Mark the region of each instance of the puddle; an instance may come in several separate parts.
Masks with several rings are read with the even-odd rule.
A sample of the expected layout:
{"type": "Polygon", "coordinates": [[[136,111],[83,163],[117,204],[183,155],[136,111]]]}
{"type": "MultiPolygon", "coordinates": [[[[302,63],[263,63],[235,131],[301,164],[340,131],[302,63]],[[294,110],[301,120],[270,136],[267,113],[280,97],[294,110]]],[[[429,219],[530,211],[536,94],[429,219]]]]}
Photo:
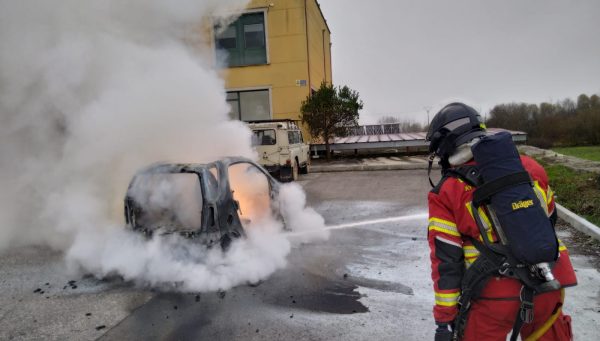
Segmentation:
{"type": "Polygon", "coordinates": [[[358,300],[363,297],[358,291],[359,286],[350,281],[344,280],[329,279],[318,275],[305,273],[302,277],[302,281],[297,282],[291,287],[284,291],[280,291],[275,295],[266,299],[265,302],[274,305],[317,312],[322,312],[336,314],[346,314],[365,313],[370,310],[358,300]]]}

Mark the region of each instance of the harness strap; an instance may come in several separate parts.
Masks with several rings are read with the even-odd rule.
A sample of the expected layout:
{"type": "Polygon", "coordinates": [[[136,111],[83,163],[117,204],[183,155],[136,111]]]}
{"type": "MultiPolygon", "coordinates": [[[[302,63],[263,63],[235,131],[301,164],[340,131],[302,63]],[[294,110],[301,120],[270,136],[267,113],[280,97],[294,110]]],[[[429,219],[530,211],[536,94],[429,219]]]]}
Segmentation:
{"type": "MultiPolygon", "coordinates": [[[[521,303],[517,313],[510,341],[516,341],[522,327],[524,323],[531,323],[534,317],[533,302],[534,295],[539,285],[538,280],[530,277],[529,269],[518,262],[507,248],[503,245],[497,245],[487,240],[484,225],[478,213],[479,206],[487,202],[492,196],[508,187],[523,184],[531,184],[532,180],[528,172],[520,172],[501,177],[491,182],[483,182],[477,169],[471,175],[470,168],[449,169],[444,175],[449,176],[454,175],[477,187],[473,194],[474,219],[482,236],[484,243],[470,237],[472,243],[481,254],[465,273],[461,287],[461,296],[459,300],[460,309],[456,318],[453,340],[460,340],[463,334],[472,300],[477,298],[490,277],[495,273],[505,276],[520,279],[523,284],[520,296],[521,303]]],[[[430,172],[433,160],[430,158],[430,172]]]]}
{"type": "Polygon", "coordinates": [[[435,154],[433,153],[429,156],[428,163],[428,176],[429,182],[432,188],[435,187],[435,186],[432,180],[431,179],[430,175],[432,168],[433,163],[435,156],[435,154]]]}
{"type": "Polygon", "coordinates": [[[478,187],[483,184],[483,180],[476,165],[466,165],[463,166],[452,168],[445,170],[445,175],[453,175],[464,181],[468,184],[474,187],[478,187]]]}
{"type": "Polygon", "coordinates": [[[537,340],[549,330],[555,322],[562,311],[562,306],[564,302],[565,292],[564,288],[559,290],[561,294],[560,301],[557,305],[554,312],[544,324],[526,338],[525,341],[533,341],[537,340]]]}
{"type": "Polygon", "coordinates": [[[495,194],[509,187],[522,184],[531,184],[532,182],[530,175],[527,171],[522,171],[524,172],[519,172],[500,177],[492,181],[487,182],[480,186],[474,191],[473,196],[473,204],[476,206],[480,206],[484,202],[485,202],[495,194]]]}
{"type": "Polygon", "coordinates": [[[466,271],[463,278],[461,288],[461,295],[458,302],[460,307],[459,311],[455,320],[454,333],[454,340],[461,340],[467,320],[470,308],[470,302],[478,297],[488,281],[494,273],[499,273],[505,267],[504,258],[485,248],[483,244],[474,239],[469,237],[474,246],[479,250],[481,254],[466,271]]]}
{"type": "Polygon", "coordinates": [[[517,313],[516,319],[513,328],[510,340],[512,341],[516,341],[522,327],[524,323],[531,323],[534,317],[533,302],[534,294],[534,290],[524,285],[521,290],[521,304],[517,313]]]}

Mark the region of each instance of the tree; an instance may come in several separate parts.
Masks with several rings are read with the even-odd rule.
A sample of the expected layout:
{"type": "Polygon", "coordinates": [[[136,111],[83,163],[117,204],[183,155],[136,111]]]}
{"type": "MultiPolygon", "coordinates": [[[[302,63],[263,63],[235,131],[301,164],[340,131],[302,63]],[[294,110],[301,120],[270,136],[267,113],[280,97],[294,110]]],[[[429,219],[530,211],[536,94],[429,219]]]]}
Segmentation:
{"type": "Polygon", "coordinates": [[[330,142],[333,137],[338,137],[347,136],[353,128],[358,126],[359,110],[363,108],[363,103],[359,98],[359,93],[346,86],[340,87],[335,87],[331,84],[327,84],[323,82],[318,90],[302,102],[301,110],[302,114],[302,122],[308,126],[310,134],[314,137],[319,137],[324,141],[326,148],[326,158],[330,159],[330,142]]]}
{"type": "Polygon", "coordinates": [[[528,133],[528,142],[541,148],[549,148],[555,145],[588,145],[600,144],[600,97],[596,94],[590,95],[580,94],[575,102],[569,98],[553,103],[544,102],[537,105],[533,104],[519,103],[498,104],[490,112],[490,119],[485,123],[491,127],[496,127],[514,130],[522,130],[528,133]]]}
{"type": "Polygon", "coordinates": [[[589,108],[590,106],[590,99],[586,94],[582,94],[578,96],[577,101],[577,110],[584,110],[589,108]]]}
{"type": "Polygon", "coordinates": [[[593,108],[600,108],[600,96],[599,96],[595,94],[591,96],[590,97],[590,106],[593,108]]]}
{"type": "Polygon", "coordinates": [[[391,124],[400,123],[400,119],[398,117],[390,116],[383,116],[379,118],[377,123],[380,124],[391,124]]]}

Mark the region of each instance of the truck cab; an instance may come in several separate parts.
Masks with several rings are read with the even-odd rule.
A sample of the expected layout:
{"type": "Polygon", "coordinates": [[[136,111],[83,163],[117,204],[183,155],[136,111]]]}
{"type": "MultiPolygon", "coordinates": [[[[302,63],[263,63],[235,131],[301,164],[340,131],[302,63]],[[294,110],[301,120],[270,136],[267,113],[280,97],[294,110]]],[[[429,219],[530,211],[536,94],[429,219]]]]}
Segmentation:
{"type": "Polygon", "coordinates": [[[270,120],[266,121],[251,121],[247,123],[253,132],[253,138],[252,143],[259,156],[258,163],[268,170],[270,174],[282,181],[294,181],[298,179],[298,174],[306,174],[309,172],[310,164],[309,146],[304,141],[302,133],[296,121],[290,120],[270,120]]]}

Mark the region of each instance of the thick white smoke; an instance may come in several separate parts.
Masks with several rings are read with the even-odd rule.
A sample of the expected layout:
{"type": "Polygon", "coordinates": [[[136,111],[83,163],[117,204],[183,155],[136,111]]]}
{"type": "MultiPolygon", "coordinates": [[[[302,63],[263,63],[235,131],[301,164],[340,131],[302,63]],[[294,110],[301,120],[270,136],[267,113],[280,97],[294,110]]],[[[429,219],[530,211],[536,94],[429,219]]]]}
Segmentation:
{"type": "Polygon", "coordinates": [[[156,161],[205,162],[232,155],[255,158],[250,143],[251,132],[240,122],[228,120],[223,81],[215,68],[214,53],[207,30],[215,21],[226,21],[246,5],[247,0],[102,0],[22,1],[0,0],[0,187],[0,251],[15,245],[40,244],[65,250],[69,265],[100,276],[110,273],[118,273],[129,279],[153,283],[175,280],[186,290],[224,289],[243,282],[261,279],[283,265],[290,246],[279,232],[279,223],[269,220],[251,231],[246,242],[238,243],[224,256],[218,250],[202,251],[172,238],[148,242],[123,230],[123,198],[129,181],[136,170],[156,161]]]}

